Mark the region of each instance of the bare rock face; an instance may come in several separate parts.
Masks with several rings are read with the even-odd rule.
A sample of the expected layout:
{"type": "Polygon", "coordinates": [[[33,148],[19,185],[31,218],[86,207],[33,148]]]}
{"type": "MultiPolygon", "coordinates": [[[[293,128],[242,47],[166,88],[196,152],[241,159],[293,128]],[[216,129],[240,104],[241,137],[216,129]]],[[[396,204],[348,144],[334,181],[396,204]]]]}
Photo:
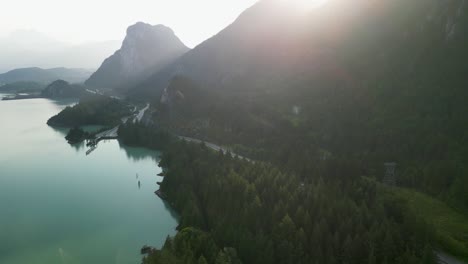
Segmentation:
{"type": "Polygon", "coordinates": [[[121,48],[117,51],[112,56],[105,60],[101,67],[86,81],[86,85],[97,88],[104,89],[124,89],[148,77],[155,72],[170,64],[189,50],[174,33],[170,28],[162,25],[158,25],[154,26],[140,22],[129,27],[121,48]]]}

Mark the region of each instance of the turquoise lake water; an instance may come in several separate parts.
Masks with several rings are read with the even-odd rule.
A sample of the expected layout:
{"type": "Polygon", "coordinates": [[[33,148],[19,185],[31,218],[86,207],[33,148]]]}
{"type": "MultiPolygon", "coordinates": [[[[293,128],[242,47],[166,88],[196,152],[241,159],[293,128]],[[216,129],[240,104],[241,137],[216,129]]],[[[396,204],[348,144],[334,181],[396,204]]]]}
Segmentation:
{"type": "Polygon", "coordinates": [[[14,101],[0,101],[0,264],[74,264],[141,263],[140,248],[145,244],[160,247],[168,235],[174,235],[177,222],[175,214],[153,193],[157,188],[156,182],[163,180],[156,175],[162,171],[157,165],[160,153],[144,149],[121,146],[118,141],[108,141],[100,142],[98,148],[87,157],[85,145],[71,146],[64,139],[66,131],[52,128],[46,125],[47,120],[73,101],[60,102],[43,99],[14,101]]]}

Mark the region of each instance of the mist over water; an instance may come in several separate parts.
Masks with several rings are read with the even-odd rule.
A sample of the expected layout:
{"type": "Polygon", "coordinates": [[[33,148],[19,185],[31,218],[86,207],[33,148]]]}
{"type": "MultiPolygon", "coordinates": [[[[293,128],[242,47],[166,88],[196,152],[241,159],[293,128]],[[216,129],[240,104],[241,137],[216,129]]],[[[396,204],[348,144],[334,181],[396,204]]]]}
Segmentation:
{"type": "Polygon", "coordinates": [[[139,148],[129,148],[121,145],[116,141],[101,142],[97,150],[87,157],[85,145],[71,146],[64,139],[66,130],[52,128],[46,125],[46,120],[72,102],[59,102],[43,99],[36,100],[0,101],[0,122],[2,126],[2,136],[0,140],[0,263],[16,264],[65,263],[139,263],[141,258],[139,254],[141,246],[146,245],[161,246],[168,235],[175,235],[176,217],[170,210],[154,193],[157,187],[156,182],[162,180],[156,176],[161,170],[157,167],[160,153],[139,148]]]}

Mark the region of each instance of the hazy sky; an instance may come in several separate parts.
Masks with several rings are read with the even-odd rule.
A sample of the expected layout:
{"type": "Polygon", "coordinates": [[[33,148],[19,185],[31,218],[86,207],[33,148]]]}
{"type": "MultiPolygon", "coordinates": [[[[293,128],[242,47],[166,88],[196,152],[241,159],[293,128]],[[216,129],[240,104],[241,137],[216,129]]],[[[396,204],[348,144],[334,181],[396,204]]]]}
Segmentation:
{"type": "Polygon", "coordinates": [[[163,24],[172,28],[185,44],[191,48],[215,34],[232,22],[244,10],[254,4],[258,0],[1,0],[0,36],[6,36],[10,33],[17,30],[35,30],[46,34],[60,41],[74,43],[109,40],[122,40],[125,35],[125,31],[128,26],[136,22],[141,21],[153,24],[163,24]]]}

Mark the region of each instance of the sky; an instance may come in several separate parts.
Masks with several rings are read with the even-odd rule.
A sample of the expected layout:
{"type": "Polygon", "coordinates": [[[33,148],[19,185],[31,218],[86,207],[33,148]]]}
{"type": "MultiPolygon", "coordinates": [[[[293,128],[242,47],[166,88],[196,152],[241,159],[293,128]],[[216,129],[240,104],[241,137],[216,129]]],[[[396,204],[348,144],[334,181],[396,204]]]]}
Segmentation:
{"type": "Polygon", "coordinates": [[[112,40],[123,40],[127,27],[139,21],[154,24],[163,24],[173,29],[182,41],[188,46],[192,48],[217,33],[235,20],[242,11],[253,5],[258,0],[1,0],[0,27],[0,37],[5,37],[14,31],[23,30],[31,30],[43,33],[59,41],[74,44],[112,40]]]}

